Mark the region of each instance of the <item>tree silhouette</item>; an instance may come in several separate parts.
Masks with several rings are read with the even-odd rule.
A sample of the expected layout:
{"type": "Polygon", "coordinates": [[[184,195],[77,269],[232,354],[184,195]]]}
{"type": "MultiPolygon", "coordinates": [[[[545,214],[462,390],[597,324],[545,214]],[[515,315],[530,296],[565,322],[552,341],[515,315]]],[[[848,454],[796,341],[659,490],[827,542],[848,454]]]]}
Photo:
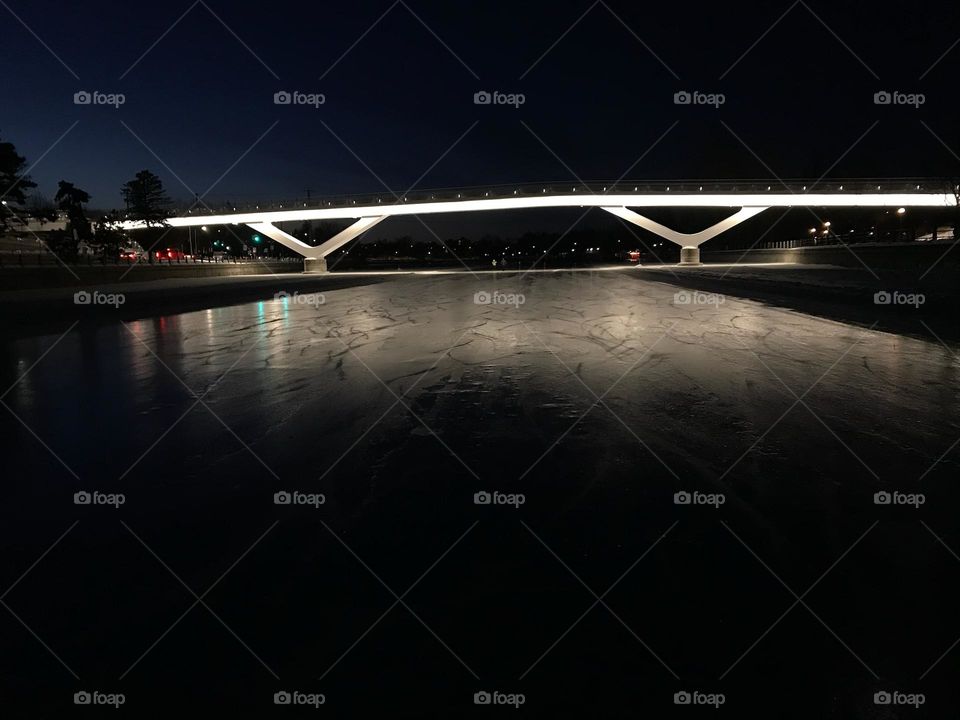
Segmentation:
{"type": "Polygon", "coordinates": [[[127,207],[127,214],[130,219],[141,220],[148,225],[164,226],[172,202],[166,194],[161,179],[156,175],[148,170],[142,170],[131,180],[124,184],[121,189],[121,194],[127,207]]]}
{"type": "Polygon", "coordinates": [[[77,187],[72,183],[62,180],[58,184],[58,190],[55,196],[54,200],[58,208],[67,214],[70,230],[75,232],[78,240],[87,240],[90,236],[90,223],[86,217],[83,205],[90,201],[90,195],[85,191],[77,187]]]}
{"type": "Polygon", "coordinates": [[[123,185],[121,189],[121,194],[127,207],[127,218],[144,222],[147,229],[142,231],[146,241],[140,244],[147,248],[149,263],[153,262],[153,247],[167,234],[163,229],[172,203],[166,194],[161,179],[148,170],[141,170],[134,178],[123,185]]]}
{"type": "MultiPolygon", "coordinates": [[[[37,186],[24,172],[27,160],[16,152],[15,146],[11,143],[0,140],[0,199],[5,204],[25,205],[27,198],[26,191],[37,186]]],[[[6,229],[9,213],[0,211],[0,229],[6,229]]]]}

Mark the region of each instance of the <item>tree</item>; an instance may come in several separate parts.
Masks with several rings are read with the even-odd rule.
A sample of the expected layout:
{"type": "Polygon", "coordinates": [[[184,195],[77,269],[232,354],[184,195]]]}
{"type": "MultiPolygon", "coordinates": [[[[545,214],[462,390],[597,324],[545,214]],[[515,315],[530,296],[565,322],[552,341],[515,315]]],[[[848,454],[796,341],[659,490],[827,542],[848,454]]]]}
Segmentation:
{"type": "Polygon", "coordinates": [[[153,247],[167,234],[158,230],[166,226],[166,220],[172,203],[166,194],[160,178],[148,170],[141,170],[133,179],[122,186],[121,193],[127,207],[127,215],[129,219],[143,221],[146,226],[146,242],[141,243],[147,248],[149,261],[153,263],[153,247]]]}
{"type": "Polygon", "coordinates": [[[68,230],[74,233],[77,239],[85,241],[89,240],[91,234],[90,229],[90,224],[86,216],[83,205],[90,201],[90,194],[67,181],[61,180],[58,185],[58,190],[54,200],[58,208],[66,213],[68,221],[68,230]]]}
{"type": "Polygon", "coordinates": [[[121,193],[127,207],[128,216],[133,219],[143,221],[149,225],[164,226],[172,202],[166,194],[161,179],[148,170],[142,170],[136,174],[135,178],[122,186],[121,193]]]}
{"type": "MultiPolygon", "coordinates": [[[[0,141],[0,199],[5,204],[25,205],[27,198],[26,191],[37,186],[24,172],[26,164],[26,159],[18,154],[13,143],[0,141]]],[[[0,230],[5,229],[9,217],[7,212],[0,212],[0,230]]]]}
{"type": "Polygon", "coordinates": [[[121,248],[129,242],[126,233],[119,226],[121,219],[116,211],[113,212],[99,219],[93,232],[93,241],[98,247],[102,256],[113,261],[117,261],[121,248]]]}

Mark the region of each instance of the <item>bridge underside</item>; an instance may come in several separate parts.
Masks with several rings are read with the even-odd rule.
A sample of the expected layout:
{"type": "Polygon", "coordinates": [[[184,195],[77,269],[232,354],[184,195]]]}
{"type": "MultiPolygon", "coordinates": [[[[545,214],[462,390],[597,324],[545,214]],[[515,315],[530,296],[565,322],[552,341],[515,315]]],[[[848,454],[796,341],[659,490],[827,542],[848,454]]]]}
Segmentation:
{"type": "Polygon", "coordinates": [[[604,210],[620,218],[645,229],[681,247],[681,265],[700,265],[699,246],[707,241],[768,209],[767,207],[744,207],[729,217],[697,233],[682,233],[671,229],[625,207],[616,207],[604,206],[604,210]]]}
{"type": "MultiPolygon", "coordinates": [[[[602,206],[604,210],[680,246],[681,250],[681,265],[699,265],[699,246],[707,241],[764,211],[768,207],[744,207],[734,214],[703,230],[695,233],[678,232],[623,206],[602,206]]],[[[249,227],[303,256],[306,274],[327,272],[326,257],[384,220],[386,215],[359,218],[346,228],[318,246],[312,246],[283,231],[271,222],[248,223],[249,227]]]]}
{"type": "Polygon", "coordinates": [[[326,257],[349,242],[355,239],[374,226],[385,219],[385,216],[360,218],[348,227],[328,240],[317,246],[308,245],[269,222],[257,223],[248,223],[249,227],[292,250],[304,256],[304,273],[320,273],[327,272],[326,257]]]}

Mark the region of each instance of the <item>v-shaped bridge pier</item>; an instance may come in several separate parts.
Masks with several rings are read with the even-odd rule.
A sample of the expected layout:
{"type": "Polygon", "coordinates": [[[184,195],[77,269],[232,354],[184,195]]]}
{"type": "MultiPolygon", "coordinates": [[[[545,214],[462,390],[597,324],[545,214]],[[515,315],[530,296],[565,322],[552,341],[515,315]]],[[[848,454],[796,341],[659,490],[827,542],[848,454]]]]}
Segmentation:
{"type": "Polygon", "coordinates": [[[705,242],[768,209],[767,207],[744,207],[729,217],[697,233],[682,233],[671,229],[625,207],[613,207],[605,206],[603,209],[629,222],[645,229],[681,247],[681,265],[700,265],[699,252],[699,246],[705,242]]]}

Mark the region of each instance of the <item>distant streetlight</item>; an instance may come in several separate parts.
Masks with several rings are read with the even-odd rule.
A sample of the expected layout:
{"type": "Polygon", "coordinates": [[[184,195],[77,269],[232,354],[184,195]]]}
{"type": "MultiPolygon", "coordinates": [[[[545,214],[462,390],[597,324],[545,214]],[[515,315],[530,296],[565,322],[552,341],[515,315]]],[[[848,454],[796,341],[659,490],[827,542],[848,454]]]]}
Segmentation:
{"type": "Polygon", "coordinates": [[[901,216],[905,214],[906,210],[905,208],[901,207],[897,210],[897,214],[901,216]]]}

